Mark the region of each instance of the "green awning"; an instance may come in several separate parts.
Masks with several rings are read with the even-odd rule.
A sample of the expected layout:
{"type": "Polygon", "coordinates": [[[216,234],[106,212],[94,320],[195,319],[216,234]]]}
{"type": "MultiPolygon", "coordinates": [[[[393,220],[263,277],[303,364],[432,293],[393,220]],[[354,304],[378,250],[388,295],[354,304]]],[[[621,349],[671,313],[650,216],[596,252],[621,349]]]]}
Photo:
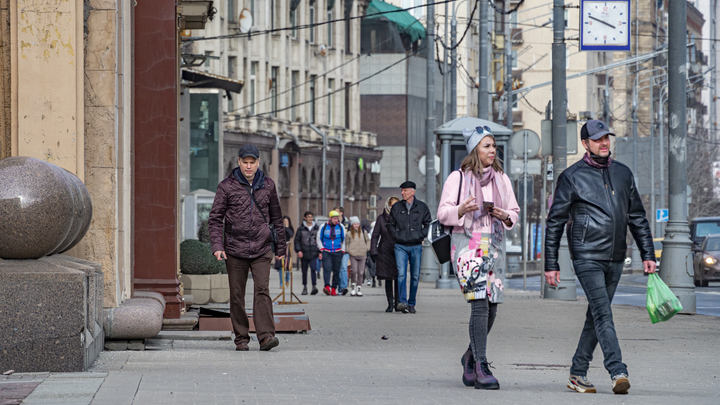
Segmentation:
{"type": "Polygon", "coordinates": [[[371,0],[367,9],[366,20],[384,18],[396,24],[400,33],[409,36],[411,43],[426,37],[426,30],[424,26],[408,12],[399,7],[386,3],[380,0],[371,0]],[[397,10],[404,10],[402,11],[387,13],[390,11],[395,11],[397,10]]]}

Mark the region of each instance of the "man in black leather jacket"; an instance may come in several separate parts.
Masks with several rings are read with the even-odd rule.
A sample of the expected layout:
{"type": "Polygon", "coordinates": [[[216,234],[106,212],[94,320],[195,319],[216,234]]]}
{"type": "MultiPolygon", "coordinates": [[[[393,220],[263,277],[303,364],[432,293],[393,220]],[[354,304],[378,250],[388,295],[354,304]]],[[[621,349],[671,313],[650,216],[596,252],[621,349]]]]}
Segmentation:
{"type": "Polygon", "coordinates": [[[565,225],[575,273],[582,286],[588,300],[588,307],[585,324],[572,363],[567,387],[578,392],[596,392],[595,387],[587,380],[586,375],[596,347],[599,342],[604,355],[604,365],[610,374],[615,394],[626,394],[630,388],[627,367],[623,362],[611,310],[611,302],[622,273],[626,250],[626,235],[629,228],[640,250],[646,273],[654,273],[656,264],[651,232],[644,208],[631,171],[628,167],[610,158],[610,135],[615,136],[602,121],[590,120],[581,129],[582,144],[587,151],[583,159],[565,170],[559,177],[550,212],[547,219],[545,258],[545,275],[548,285],[555,286],[559,283],[558,249],[565,225]]]}
{"type": "Polygon", "coordinates": [[[428,233],[429,226],[432,221],[432,217],[426,204],[414,197],[416,186],[414,182],[408,181],[401,184],[401,194],[403,198],[392,206],[387,227],[388,231],[395,238],[395,255],[398,272],[398,286],[399,296],[396,310],[403,313],[416,313],[415,306],[418,287],[422,252],[422,242],[428,233]],[[408,262],[409,261],[411,278],[409,299],[406,288],[406,281],[408,262]]]}

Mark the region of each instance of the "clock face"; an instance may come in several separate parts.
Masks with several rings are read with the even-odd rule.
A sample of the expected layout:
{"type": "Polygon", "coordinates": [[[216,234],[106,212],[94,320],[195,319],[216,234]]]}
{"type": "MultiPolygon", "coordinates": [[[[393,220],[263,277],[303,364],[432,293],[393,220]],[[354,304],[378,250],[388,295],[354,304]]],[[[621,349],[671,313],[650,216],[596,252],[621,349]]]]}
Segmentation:
{"type": "Polygon", "coordinates": [[[607,1],[598,1],[586,0],[582,2],[581,11],[581,50],[629,50],[630,44],[630,12],[629,1],[625,0],[607,1]]]}

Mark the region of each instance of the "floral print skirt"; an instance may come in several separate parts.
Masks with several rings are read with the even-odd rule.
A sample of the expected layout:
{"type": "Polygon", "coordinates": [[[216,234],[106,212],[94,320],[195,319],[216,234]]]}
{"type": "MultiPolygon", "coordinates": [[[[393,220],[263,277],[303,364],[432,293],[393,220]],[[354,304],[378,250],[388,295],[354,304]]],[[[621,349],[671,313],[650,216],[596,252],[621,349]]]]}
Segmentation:
{"type": "Polygon", "coordinates": [[[465,233],[453,233],[451,237],[451,248],[452,264],[462,293],[466,301],[470,301],[488,298],[490,303],[503,303],[506,266],[506,257],[504,247],[504,229],[499,229],[494,225],[494,234],[475,232],[471,238],[465,233]]]}

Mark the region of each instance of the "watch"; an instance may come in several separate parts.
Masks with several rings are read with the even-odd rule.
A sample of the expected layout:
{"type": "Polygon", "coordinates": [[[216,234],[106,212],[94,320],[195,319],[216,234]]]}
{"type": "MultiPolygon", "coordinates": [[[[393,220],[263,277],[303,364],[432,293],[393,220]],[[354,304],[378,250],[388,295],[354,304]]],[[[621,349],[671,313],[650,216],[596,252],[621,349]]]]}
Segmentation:
{"type": "Polygon", "coordinates": [[[630,0],[603,1],[599,0],[582,0],[580,7],[580,51],[625,51],[630,50],[630,0]]]}

